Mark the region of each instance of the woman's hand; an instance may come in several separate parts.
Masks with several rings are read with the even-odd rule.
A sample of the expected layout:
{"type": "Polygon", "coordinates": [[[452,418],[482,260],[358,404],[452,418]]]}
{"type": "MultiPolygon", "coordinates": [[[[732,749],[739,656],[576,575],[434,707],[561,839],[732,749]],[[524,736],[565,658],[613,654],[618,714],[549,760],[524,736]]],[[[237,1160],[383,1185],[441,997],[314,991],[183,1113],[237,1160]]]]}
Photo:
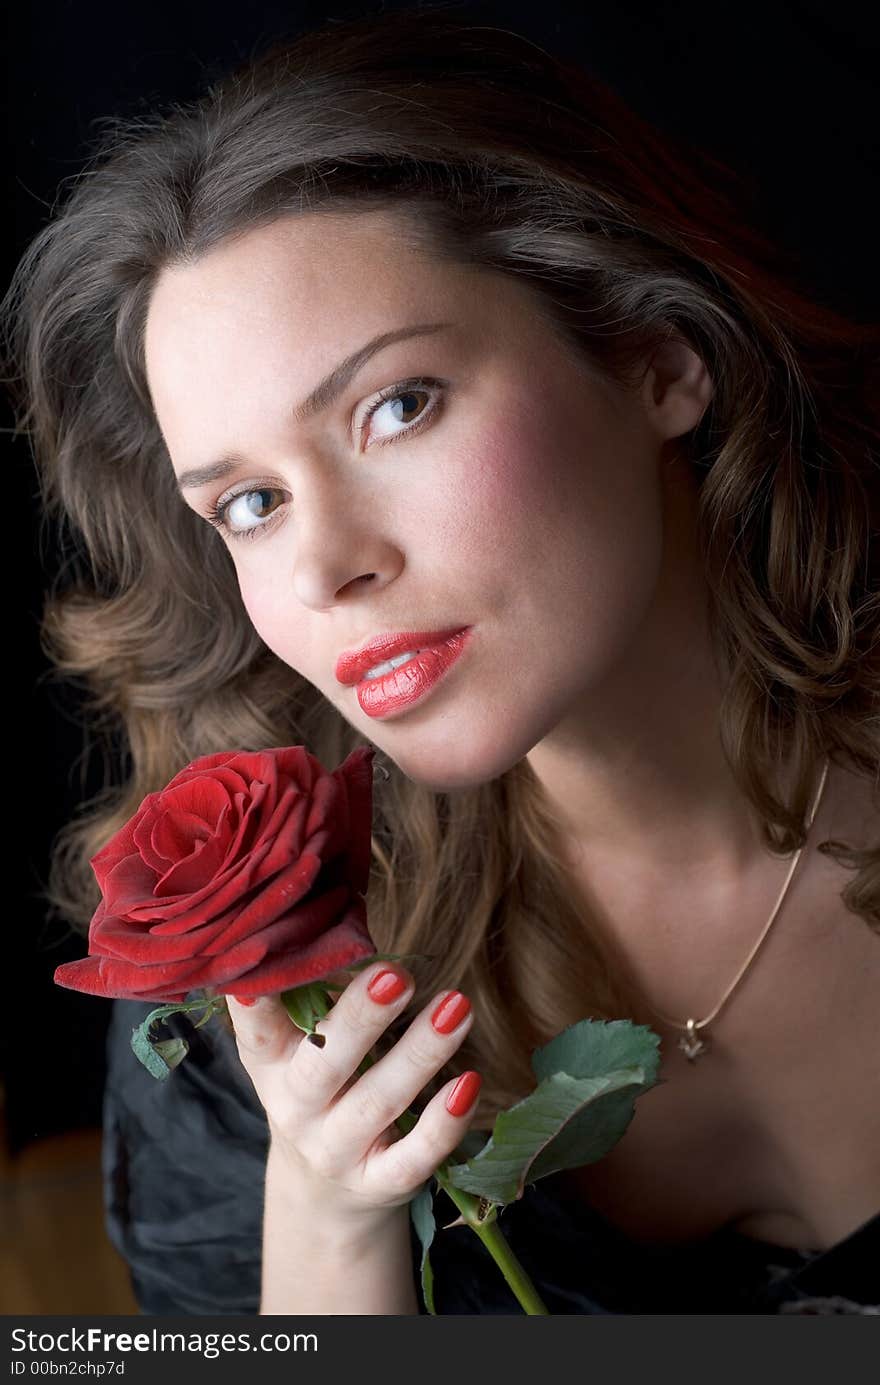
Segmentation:
{"type": "Polygon", "coordinates": [[[319,1047],[292,1023],[279,997],[262,997],[251,1007],[226,997],[241,1060],[268,1115],[274,1161],[281,1160],[298,1198],[318,1200],[323,1217],[345,1220],[353,1214],[375,1213],[377,1224],[412,1197],[459,1143],[476,1101],[481,1079],[475,1073],[451,1080],[428,1102],[411,1131],[403,1136],[393,1124],[459,1047],[474,1019],[469,1003],[458,991],[441,991],[413,1020],[394,1046],[360,1076],[357,1069],[387,1026],[404,1010],[414,990],[411,974],[397,964],[382,963],[357,974],[316,1029],[326,1042],[319,1047]],[[454,1091],[459,1102],[446,1105],[454,1091]]]}

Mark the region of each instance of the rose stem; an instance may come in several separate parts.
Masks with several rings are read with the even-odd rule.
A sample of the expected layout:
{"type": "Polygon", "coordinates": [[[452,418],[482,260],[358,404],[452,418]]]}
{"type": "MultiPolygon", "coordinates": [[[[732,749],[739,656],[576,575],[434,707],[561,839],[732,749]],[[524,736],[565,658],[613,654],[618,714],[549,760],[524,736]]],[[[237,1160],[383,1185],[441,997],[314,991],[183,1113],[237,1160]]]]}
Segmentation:
{"type": "MultiPolygon", "coordinates": [[[[448,1177],[448,1165],[445,1160],[434,1173],[434,1177],[461,1213],[466,1223],[478,1236],[486,1247],[518,1301],[527,1315],[549,1315],[549,1311],[495,1221],[481,1221],[479,1215],[480,1199],[452,1185],[448,1177]]],[[[410,1132],[417,1122],[417,1116],[408,1109],[398,1117],[395,1123],[404,1135],[410,1132]]],[[[357,1070],[361,1075],[375,1061],[368,1053],[357,1070]]]]}

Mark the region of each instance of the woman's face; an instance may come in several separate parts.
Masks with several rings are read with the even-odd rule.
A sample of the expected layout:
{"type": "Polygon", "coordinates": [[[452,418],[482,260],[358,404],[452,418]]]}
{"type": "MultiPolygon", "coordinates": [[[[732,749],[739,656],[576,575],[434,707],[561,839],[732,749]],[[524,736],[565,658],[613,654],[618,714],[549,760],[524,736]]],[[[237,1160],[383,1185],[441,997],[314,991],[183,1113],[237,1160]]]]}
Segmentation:
{"type": "Polygon", "coordinates": [[[181,498],[201,516],[233,496],[217,541],[227,544],[248,614],[261,638],[409,776],[441,790],[485,782],[503,773],[552,732],[623,661],[655,597],[663,547],[660,464],[664,442],[698,421],[669,405],[645,406],[649,394],[624,395],[575,361],[540,314],[532,290],[507,276],[445,263],[408,243],[403,222],[387,212],[302,215],[278,221],[216,248],[196,264],[163,271],[151,300],[146,331],[147,374],[157,416],[177,478],[234,453],[238,461],[223,477],[184,488],[181,498]],[[356,689],[336,681],[338,655],[383,633],[470,628],[464,652],[425,696],[387,715],[369,715],[356,689]],[[379,335],[419,327],[369,355],[321,410],[300,418],[295,409],[338,364],[379,335]]]}

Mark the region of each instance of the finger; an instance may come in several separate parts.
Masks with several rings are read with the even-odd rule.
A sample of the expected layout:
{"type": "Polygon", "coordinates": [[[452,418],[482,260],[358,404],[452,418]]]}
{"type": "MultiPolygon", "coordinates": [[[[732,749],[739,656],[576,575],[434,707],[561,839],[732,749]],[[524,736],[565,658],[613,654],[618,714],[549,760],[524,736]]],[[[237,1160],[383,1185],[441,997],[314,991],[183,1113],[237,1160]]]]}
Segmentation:
{"type": "Polygon", "coordinates": [[[291,1060],[304,1035],[292,1022],[279,996],[259,996],[253,1004],[243,1004],[230,995],[226,995],[227,1006],[232,1020],[239,1053],[243,1066],[253,1075],[254,1070],[291,1060]]]}
{"type": "Polygon", "coordinates": [[[358,1067],[386,1028],[404,1009],[414,991],[414,982],[409,972],[399,964],[381,963],[364,971],[354,979],[316,1028],[325,1043],[321,1046],[306,1043],[299,1047],[288,1070],[290,1093],[299,1117],[305,1118],[325,1110],[357,1072],[358,1067]]]}
{"type": "Polygon", "coordinates": [[[453,1055],[472,1026],[473,1014],[468,998],[456,990],[447,989],[436,996],[415,1018],[393,1047],[346,1091],[327,1114],[323,1133],[342,1163],[359,1163],[387,1129],[411,1104],[427,1084],[453,1055]]]}
{"type": "Polygon", "coordinates": [[[443,1086],[425,1107],[412,1130],[401,1138],[370,1153],[364,1173],[363,1191],[375,1191],[403,1198],[411,1197],[453,1152],[477,1109],[482,1079],[479,1073],[469,1069],[443,1086]]]}

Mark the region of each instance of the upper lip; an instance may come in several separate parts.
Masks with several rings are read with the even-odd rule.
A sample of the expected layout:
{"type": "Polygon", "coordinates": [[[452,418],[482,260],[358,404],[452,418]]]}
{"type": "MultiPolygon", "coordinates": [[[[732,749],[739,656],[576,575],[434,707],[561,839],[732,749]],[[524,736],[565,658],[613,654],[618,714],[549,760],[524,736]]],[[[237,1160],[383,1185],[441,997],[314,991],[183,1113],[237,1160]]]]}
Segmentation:
{"type": "Polygon", "coordinates": [[[335,674],[338,681],[346,685],[356,684],[374,666],[404,652],[413,651],[440,643],[467,627],[457,626],[438,630],[427,631],[423,630],[384,634],[375,637],[358,649],[345,651],[340,655],[336,665],[335,674]]]}

